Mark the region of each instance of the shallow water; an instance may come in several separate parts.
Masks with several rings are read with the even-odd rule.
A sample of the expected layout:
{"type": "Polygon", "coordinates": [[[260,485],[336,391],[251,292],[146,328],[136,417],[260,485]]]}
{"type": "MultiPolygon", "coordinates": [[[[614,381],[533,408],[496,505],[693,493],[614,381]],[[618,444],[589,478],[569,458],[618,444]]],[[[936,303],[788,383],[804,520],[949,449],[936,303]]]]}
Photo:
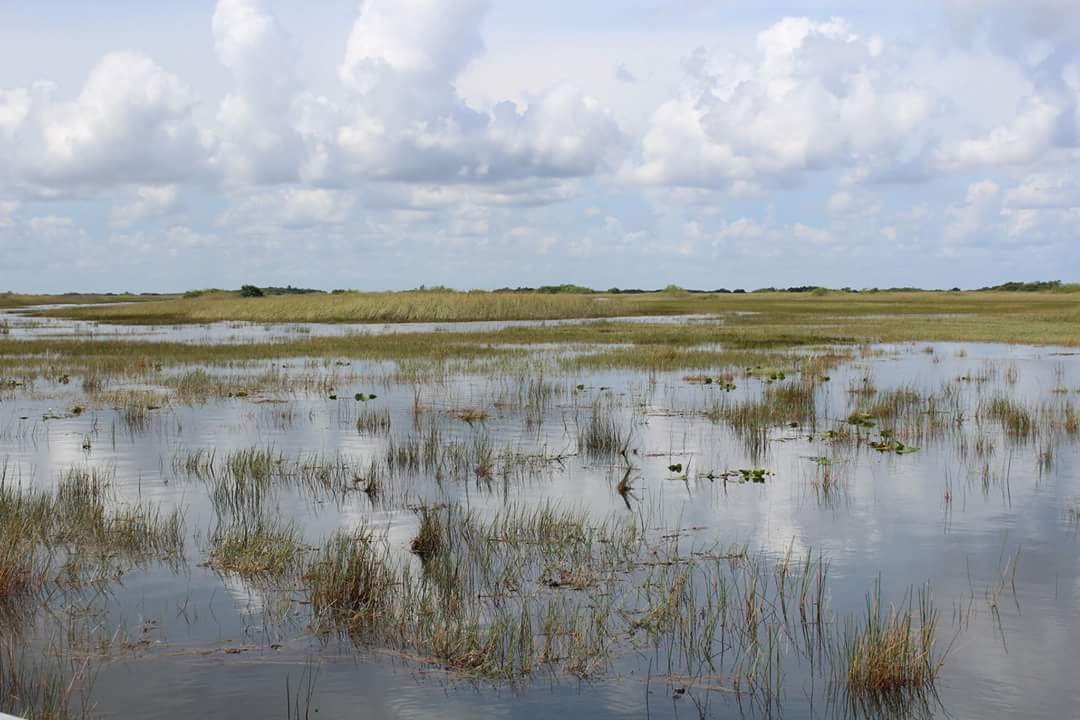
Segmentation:
{"type": "Polygon", "coordinates": [[[56,305],[43,305],[11,310],[0,310],[0,326],[7,326],[9,337],[17,339],[81,339],[156,342],[178,342],[204,344],[284,342],[309,337],[333,337],[436,332],[491,332],[507,328],[570,325],[604,322],[673,323],[718,322],[721,318],[714,315],[653,316],[617,316],[602,318],[578,318],[547,320],[509,320],[453,322],[377,323],[326,323],[306,322],[284,323],[260,323],[241,321],[227,321],[179,325],[128,325],[31,315],[37,311],[74,306],[56,305]]]}
{"type": "MultiPolygon", "coordinates": [[[[378,503],[357,491],[329,498],[284,485],[273,489],[271,505],[314,545],[335,530],[365,524],[383,531],[395,557],[408,558],[419,502],[458,503],[488,516],[502,507],[553,503],[586,510],[594,519],[630,516],[654,538],[677,533],[684,553],[739,542],[774,558],[813,550],[829,559],[829,610],[838,618],[860,613],[878,581],[885,601],[900,603],[910,589],[929,586],[940,615],[937,644],[945,656],[933,699],[901,709],[899,716],[1060,718],[1074,715],[1080,696],[1074,669],[1080,658],[1080,526],[1070,509],[1080,507],[1080,444],[1075,433],[1041,426],[1033,436],[1014,437],[978,411],[995,396],[1059,412],[1067,404],[1080,405],[1080,362],[1051,348],[938,343],[871,347],[832,370],[817,386],[813,420],[770,429],[764,447],[702,413],[716,403],[748,402],[798,376],[775,381],[739,374],[732,391],[685,380],[690,373],[552,372],[543,379],[554,388],[546,404],[527,415],[520,376],[456,375],[418,387],[395,382],[386,364],[288,361],[287,375],[319,374],[334,390],[290,388],[190,405],[169,404],[135,425],[120,411],[87,403],[76,379],[66,386],[44,381],[0,395],[0,456],[10,481],[47,486],[73,465],[108,468],[119,502],[142,501],[184,509],[189,536],[186,561],[179,568],[156,565],[133,571],[104,591],[52,603],[73,626],[88,616],[72,608],[91,606],[94,637],[113,636],[109,652],[92,652],[93,676],[82,703],[104,718],[291,717],[285,694],[313,689],[308,709],[320,717],[548,717],[558,713],[594,717],[762,716],[829,717],[847,713],[846,705],[831,703],[821,675],[785,653],[785,680],[773,707],[733,693],[724,671],[708,682],[665,678],[669,660],[661,648],[634,648],[617,654],[608,670],[586,681],[558,672],[538,672],[527,682],[512,685],[463,677],[394,649],[311,635],[301,593],[267,591],[205,567],[207,537],[217,518],[205,482],[180,470],[173,461],[190,451],[271,448],[286,458],[309,456],[358,468],[384,459],[391,436],[399,444],[434,422],[447,442],[485,438],[494,446],[549,458],[531,470],[489,483],[412,471],[398,478],[378,503]],[[963,415],[947,427],[920,431],[897,422],[897,435],[918,450],[901,454],[839,444],[824,437],[872,396],[908,386],[926,394],[954,393],[963,415]],[[577,434],[598,399],[632,435],[632,499],[615,491],[625,463],[581,454],[577,434]],[[390,433],[360,434],[355,423],[362,410],[389,410],[390,433]],[[771,473],[762,484],[716,479],[725,470],[761,467],[771,473]],[[482,422],[464,423],[448,411],[480,406],[490,413],[482,422]],[[825,490],[816,457],[830,457],[831,485],[825,490]],[[74,418],[63,411],[77,402],[89,408],[74,418]],[[688,467],[685,478],[667,468],[674,462],[688,467]],[[359,403],[353,393],[378,395],[359,403]]],[[[135,329],[130,339],[174,339],[190,342],[283,338],[295,329],[261,326],[135,329]]],[[[50,320],[47,334],[113,334],[115,330],[50,320]]],[[[45,329],[13,327],[13,335],[30,337],[45,329]]],[[[264,365],[212,372],[260,372],[264,365]]],[[[411,325],[374,331],[434,329],[411,325]]]]}

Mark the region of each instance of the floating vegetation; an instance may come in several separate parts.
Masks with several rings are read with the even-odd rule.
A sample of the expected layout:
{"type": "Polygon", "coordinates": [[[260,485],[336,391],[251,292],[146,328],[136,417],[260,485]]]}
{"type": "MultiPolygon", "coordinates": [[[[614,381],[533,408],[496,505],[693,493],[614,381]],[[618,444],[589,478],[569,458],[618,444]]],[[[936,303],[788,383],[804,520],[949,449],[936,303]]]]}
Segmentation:
{"type": "Polygon", "coordinates": [[[906,444],[896,438],[894,432],[887,430],[882,430],[878,439],[870,443],[870,447],[876,451],[884,453],[907,454],[913,453],[918,451],[917,447],[906,444]]]}

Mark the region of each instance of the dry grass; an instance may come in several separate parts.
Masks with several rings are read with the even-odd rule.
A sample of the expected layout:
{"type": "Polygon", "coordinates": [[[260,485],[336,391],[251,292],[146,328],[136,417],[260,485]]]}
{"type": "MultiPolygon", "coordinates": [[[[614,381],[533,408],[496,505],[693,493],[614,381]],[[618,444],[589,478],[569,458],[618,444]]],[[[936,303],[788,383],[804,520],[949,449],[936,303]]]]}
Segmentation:
{"type": "MultiPolygon", "coordinates": [[[[795,293],[591,295],[419,292],[397,293],[357,293],[241,299],[230,296],[179,299],[130,305],[70,308],[49,312],[55,315],[131,323],[204,322],[219,320],[247,320],[259,322],[398,322],[609,317],[622,315],[741,314],[729,316],[724,328],[708,327],[712,342],[725,342],[734,347],[780,346],[813,342],[892,341],[995,341],[1038,344],[1080,345],[1075,329],[1080,315],[1075,293],[1053,292],[1024,293],[980,292],[833,293],[821,296],[795,293]]],[[[627,335],[616,328],[554,328],[542,332],[547,341],[609,335],[609,343],[627,335]]],[[[667,345],[681,348],[700,331],[684,327],[668,327],[667,345]]],[[[628,328],[631,335],[640,335],[643,329],[628,328]]]]}
{"type": "Polygon", "coordinates": [[[65,309],[62,313],[67,316],[131,323],[200,323],[228,320],[244,320],[256,322],[439,322],[452,321],[546,319],[613,316],[627,305],[603,301],[591,295],[520,294],[476,292],[410,291],[404,292],[290,295],[244,298],[228,295],[209,295],[192,298],[180,298],[129,306],[65,309]]]}

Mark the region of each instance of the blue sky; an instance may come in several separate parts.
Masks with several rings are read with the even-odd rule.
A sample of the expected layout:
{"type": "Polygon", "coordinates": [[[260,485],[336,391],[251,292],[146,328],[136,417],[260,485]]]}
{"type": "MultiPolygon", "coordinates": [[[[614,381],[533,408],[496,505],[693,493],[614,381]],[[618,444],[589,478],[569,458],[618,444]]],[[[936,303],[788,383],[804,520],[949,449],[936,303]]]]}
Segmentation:
{"type": "Polygon", "coordinates": [[[341,0],[195,0],[183,3],[35,1],[0,5],[0,290],[168,290],[247,283],[383,289],[443,284],[464,288],[573,282],[598,287],[749,287],[785,285],[972,287],[1015,279],[1079,279],[1080,14],[1071,0],[948,0],[914,3],[677,1],[341,0]]]}

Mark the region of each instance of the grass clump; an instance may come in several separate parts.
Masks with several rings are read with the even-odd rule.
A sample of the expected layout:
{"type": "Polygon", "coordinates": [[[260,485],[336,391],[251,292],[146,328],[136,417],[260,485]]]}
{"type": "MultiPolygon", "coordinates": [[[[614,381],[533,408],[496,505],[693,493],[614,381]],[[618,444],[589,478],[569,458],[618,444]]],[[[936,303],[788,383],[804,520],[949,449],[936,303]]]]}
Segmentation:
{"type": "Polygon", "coordinates": [[[909,594],[906,602],[899,607],[892,607],[886,612],[881,606],[880,585],[867,598],[865,617],[860,621],[848,622],[846,632],[840,635],[836,671],[841,673],[850,700],[868,700],[888,704],[899,695],[922,693],[932,690],[942,661],[934,652],[938,617],[927,589],[919,590],[917,601],[909,594]]]}
{"type": "Polygon", "coordinates": [[[297,572],[302,565],[303,549],[299,534],[294,526],[270,518],[260,517],[253,521],[245,521],[218,528],[212,536],[208,564],[216,570],[234,573],[248,579],[284,579],[297,572]]]}
{"type": "Polygon", "coordinates": [[[1025,407],[1006,397],[999,395],[990,399],[981,410],[980,415],[998,422],[1001,426],[1006,435],[1014,439],[1023,439],[1029,437],[1033,432],[1036,425],[1033,416],[1025,407]]]}
{"type": "Polygon", "coordinates": [[[410,546],[411,551],[423,561],[428,561],[435,557],[444,547],[444,531],[442,519],[438,508],[424,506],[418,509],[420,520],[417,534],[412,540],[410,546]]]}
{"type": "Polygon", "coordinates": [[[385,545],[379,542],[372,531],[362,528],[351,532],[336,532],[322,547],[306,572],[305,579],[316,623],[329,622],[332,626],[346,629],[350,634],[369,630],[387,612],[391,603],[391,595],[397,581],[387,559],[385,545]]]}
{"type": "Polygon", "coordinates": [[[372,435],[389,432],[391,425],[391,416],[388,409],[370,409],[365,407],[357,414],[356,427],[358,434],[363,434],[372,435]]]}
{"type": "Polygon", "coordinates": [[[627,452],[632,438],[631,431],[622,427],[615,416],[614,409],[600,397],[593,401],[589,418],[586,424],[578,429],[578,444],[580,451],[593,458],[610,458],[627,452]]]}

